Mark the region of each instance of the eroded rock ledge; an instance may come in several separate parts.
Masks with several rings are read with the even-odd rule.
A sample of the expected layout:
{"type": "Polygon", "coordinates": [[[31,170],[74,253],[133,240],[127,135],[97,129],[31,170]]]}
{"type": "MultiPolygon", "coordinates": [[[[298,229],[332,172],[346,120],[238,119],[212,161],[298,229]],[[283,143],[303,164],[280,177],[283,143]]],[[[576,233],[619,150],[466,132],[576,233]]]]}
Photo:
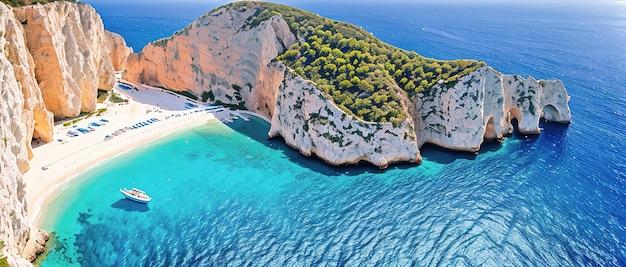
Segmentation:
{"type": "Polygon", "coordinates": [[[416,113],[413,117],[419,137],[420,146],[427,142],[449,149],[474,152],[478,151],[482,143],[486,140],[500,139],[512,132],[513,128],[511,121],[516,118],[519,132],[526,134],[536,134],[540,133],[539,122],[541,117],[553,122],[566,123],[571,122],[571,113],[568,105],[569,97],[561,81],[537,81],[531,77],[525,79],[517,75],[504,75],[497,72],[490,67],[483,67],[463,77],[454,85],[439,84],[427,91],[419,94],[414,104],[416,113]]]}

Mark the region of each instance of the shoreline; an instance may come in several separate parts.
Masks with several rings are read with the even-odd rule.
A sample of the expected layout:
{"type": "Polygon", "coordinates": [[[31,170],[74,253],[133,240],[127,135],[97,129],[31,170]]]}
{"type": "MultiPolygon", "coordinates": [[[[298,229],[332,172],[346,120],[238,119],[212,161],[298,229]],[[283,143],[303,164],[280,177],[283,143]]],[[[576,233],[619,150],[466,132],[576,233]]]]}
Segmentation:
{"type": "Polygon", "coordinates": [[[78,132],[73,126],[54,125],[54,141],[43,144],[33,144],[33,157],[30,161],[30,170],[23,174],[28,212],[28,219],[35,228],[42,228],[45,207],[64,185],[71,182],[82,173],[95,165],[171,134],[207,123],[211,120],[220,120],[221,114],[230,114],[228,111],[217,114],[198,108],[188,108],[185,103],[190,101],[182,97],[172,95],[154,90],[126,90],[113,90],[127,100],[125,104],[109,104],[106,111],[100,116],[93,116],[77,123],[78,127],[84,128],[92,122],[99,122],[103,118],[109,121],[98,126],[92,126],[93,131],[84,134],[79,132],[78,136],[72,137],[65,134],[70,130],[78,132]],[[139,123],[147,124],[136,129],[130,129],[139,123]],[[151,123],[146,123],[154,117],[159,120],[151,123]],[[115,137],[111,133],[119,133],[115,137]],[[128,129],[123,132],[119,129],[128,129]],[[106,135],[111,136],[105,140],[106,135]]]}

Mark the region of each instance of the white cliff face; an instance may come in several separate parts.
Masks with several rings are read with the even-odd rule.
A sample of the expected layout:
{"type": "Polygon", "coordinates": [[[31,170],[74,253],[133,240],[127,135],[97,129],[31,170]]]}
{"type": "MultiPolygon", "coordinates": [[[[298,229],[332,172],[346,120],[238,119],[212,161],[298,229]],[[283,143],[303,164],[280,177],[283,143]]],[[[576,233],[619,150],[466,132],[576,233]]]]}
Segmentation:
{"type": "Polygon", "coordinates": [[[35,74],[40,87],[46,107],[58,118],[77,116],[82,111],[94,111],[96,107],[97,88],[110,89],[115,81],[114,72],[107,45],[107,39],[101,19],[92,7],[81,3],[56,2],[43,5],[32,5],[14,9],[15,18],[22,23],[25,33],[27,46],[35,63],[35,74]]]}
{"type": "Polygon", "coordinates": [[[19,43],[22,36],[19,30],[19,24],[12,17],[11,9],[0,3],[0,32],[4,33],[0,37],[0,181],[0,239],[4,245],[0,252],[0,259],[6,254],[13,265],[18,264],[21,248],[25,245],[29,230],[29,223],[27,219],[26,206],[24,195],[24,187],[21,173],[28,169],[29,143],[28,137],[33,131],[33,110],[25,109],[33,103],[25,103],[24,91],[30,92],[27,88],[23,90],[22,85],[15,77],[22,75],[28,75],[28,66],[24,68],[14,69],[14,63],[8,59],[27,60],[26,53],[21,53],[14,42],[19,43]],[[30,121],[27,125],[22,120],[30,117],[30,121]]]}
{"type": "Polygon", "coordinates": [[[255,8],[231,9],[222,8],[200,18],[170,38],[158,40],[148,45],[138,54],[131,55],[127,63],[128,71],[126,75],[127,80],[175,90],[187,90],[200,97],[205,92],[211,92],[210,101],[242,106],[268,117],[274,109],[275,92],[281,81],[278,77],[280,73],[268,66],[270,62],[295,42],[295,38],[282,18],[275,16],[249,29],[246,20],[255,13],[255,8]]]}
{"type": "Polygon", "coordinates": [[[549,121],[566,124],[571,123],[572,120],[571,111],[568,104],[570,98],[561,80],[540,80],[538,82],[541,87],[540,102],[543,107],[540,116],[549,121]]]}
{"type": "Polygon", "coordinates": [[[562,123],[567,123],[571,122],[571,113],[568,105],[569,97],[561,81],[537,81],[532,77],[525,79],[517,75],[502,75],[502,81],[503,87],[506,94],[505,102],[505,106],[511,115],[510,119],[516,118],[518,122],[518,129],[521,133],[530,134],[538,134],[540,131],[538,124],[541,117],[543,117],[547,120],[562,123]]]}
{"type": "Polygon", "coordinates": [[[24,33],[20,23],[12,16],[12,11],[2,4],[2,13],[8,15],[0,17],[0,28],[4,34],[0,40],[1,43],[0,48],[3,51],[2,56],[10,65],[6,66],[13,71],[14,79],[17,83],[17,87],[7,87],[6,90],[16,89],[21,90],[21,98],[23,102],[21,117],[14,117],[19,119],[15,123],[23,123],[25,131],[20,141],[21,147],[20,152],[16,153],[18,167],[22,173],[29,169],[28,160],[33,157],[30,142],[33,138],[39,138],[46,142],[52,141],[53,116],[45,107],[43,101],[37,82],[35,78],[33,60],[25,46],[24,33]]]}
{"type": "Polygon", "coordinates": [[[110,57],[115,57],[121,62],[125,61],[124,49],[118,46],[123,46],[124,42],[115,36],[106,34],[99,17],[91,7],[83,4],[73,4],[65,2],[58,2],[50,4],[12,8],[0,3],[0,64],[0,244],[0,259],[7,255],[10,266],[32,266],[29,261],[34,260],[37,254],[42,251],[47,234],[30,226],[27,217],[22,174],[30,169],[28,161],[32,156],[31,139],[36,138],[48,143],[53,140],[53,113],[48,110],[48,105],[56,108],[58,117],[77,115],[81,110],[88,111],[95,109],[95,98],[98,86],[110,89],[114,82],[114,75],[110,57]],[[24,249],[27,239],[34,240],[28,248],[24,249]]]}
{"type": "Polygon", "coordinates": [[[515,75],[501,75],[489,67],[483,67],[461,78],[454,84],[439,84],[417,96],[415,102],[417,131],[419,135],[420,144],[431,143],[450,149],[475,152],[479,150],[484,140],[500,138],[512,131],[511,119],[517,119],[519,132],[527,134],[539,134],[539,117],[556,122],[567,123],[571,121],[571,114],[567,103],[569,98],[563,84],[558,81],[536,81],[531,77],[525,79],[515,75]]]}
{"type": "Polygon", "coordinates": [[[328,163],[336,165],[345,164],[355,164],[361,161],[369,162],[378,167],[385,168],[391,163],[400,162],[421,162],[417,141],[412,122],[407,119],[400,126],[395,127],[390,123],[378,123],[366,122],[348,115],[341,110],[313,84],[291,73],[287,72],[278,92],[278,96],[269,134],[269,137],[282,136],[287,144],[297,149],[306,156],[316,155],[328,163]]]}
{"type": "Polygon", "coordinates": [[[419,132],[420,145],[428,142],[446,148],[464,151],[477,151],[482,143],[486,132],[489,138],[501,138],[504,131],[508,131],[505,125],[502,90],[492,90],[496,88],[501,88],[499,77],[489,68],[482,68],[459,79],[457,83],[449,84],[439,83],[431,89],[418,94],[415,99],[415,106],[417,115],[416,124],[420,127],[415,131],[419,132]],[[486,131],[488,122],[490,131],[486,131]]]}
{"type": "MultiPolygon", "coordinates": [[[[15,80],[15,76],[11,64],[4,56],[0,56],[0,164],[0,209],[0,238],[5,246],[0,253],[0,259],[5,253],[13,259],[20,254],[20,250],[25,244],[29,229],[29,225],[26,214],[26,207],[21,173],[18,166],[27,165],[28,154],[25,148],[25,141],[27,134],[27,129],[20,119],[24,115],[23,110],[24,102],[19,83],[15,80]]],[[[0,48],[2,46],[4,39],[0,39],[0,48]]]]}

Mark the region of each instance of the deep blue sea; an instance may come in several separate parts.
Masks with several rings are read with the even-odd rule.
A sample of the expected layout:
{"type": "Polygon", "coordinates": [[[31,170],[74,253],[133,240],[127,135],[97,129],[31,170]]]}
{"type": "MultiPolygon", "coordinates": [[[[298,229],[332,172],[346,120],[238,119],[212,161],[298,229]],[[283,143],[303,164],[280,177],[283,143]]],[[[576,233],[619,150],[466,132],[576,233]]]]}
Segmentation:
{"type": "MultiPolygon", "coordinates": [[[[327,17],[356,24],[393,45],[439,59],[472,58],[482,60],[503,73],[515,73],[542,79],[561,79],[571,95],[572,125],[543,124],[544,131],[539,136],[512,135],[502,143],[486,144],[478,155],[450,152],[429,146],[422,147],[423,165],[396,165],[383,172],[367,166],[329,167],[314,158],[304,158],[278,140],[265,140],[269,125],[259,120],[224,125],[216,122],[173,135],[95,166],[66,186],[48,208],[43,228],[55,234],[58,241],[42,266],[460,266],[626,266],[626,4],[618,2],[564,2],[549,4],[457,4],[412,3],[408,4],[323,3],[315,1],[294,4],[327,17]],[[146,206],[124,200],[117,189],[132,186],[142,188],[155,198],[146,206]]],[[[109,30],[120,33],[137,52],[149,41],[168,36],[218,5],[209,3],[176,5],[154,2],[148,6],[134,2],[121,5],[91,0],[109,30]]]]}

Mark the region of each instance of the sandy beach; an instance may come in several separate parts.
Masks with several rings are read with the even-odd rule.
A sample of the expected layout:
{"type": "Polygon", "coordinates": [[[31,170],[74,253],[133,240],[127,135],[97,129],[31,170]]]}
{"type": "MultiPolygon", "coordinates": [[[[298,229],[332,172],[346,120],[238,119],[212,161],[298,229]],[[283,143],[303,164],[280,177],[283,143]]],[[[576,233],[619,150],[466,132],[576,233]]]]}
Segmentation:
{"type": "Polygon", "coordinates": [[[223,119],[233,116],[230,111],[220,109],[208,111],[206,106],[191,101],[183,97],[154,88],[139,85],[136,89],[129,90],[117,88],[112,89],[117,93],[128,100],[128,103],[114,104],[110,103],[106,104],[107,111],[98,116],[92,116],[81,121],[72,126],[56,125],[54,131],[54,142],[39,144],[33,141],[33,150],[34,156],[30,162],[31,169],[24,174],[25,187],[30,221],[37,227],[40,223],[40,216],[49,198],[64,184],[69,182],[80,173],[97,163],[106,159],[120,154],[174,132],[203,124],[210,120],[223,119]],[[89,127],[95,129],[87,133],[81,133],[76,129],[89,127]],[[74,137],[66,135],[71,130],[79,135],[74,137]],[[140,122],[143,126],[134,129],[140,122]],[[94,122],[101,126],[89,125],[94,122]],[[197,107],[189,105],[194,103],[197,107]]]}

